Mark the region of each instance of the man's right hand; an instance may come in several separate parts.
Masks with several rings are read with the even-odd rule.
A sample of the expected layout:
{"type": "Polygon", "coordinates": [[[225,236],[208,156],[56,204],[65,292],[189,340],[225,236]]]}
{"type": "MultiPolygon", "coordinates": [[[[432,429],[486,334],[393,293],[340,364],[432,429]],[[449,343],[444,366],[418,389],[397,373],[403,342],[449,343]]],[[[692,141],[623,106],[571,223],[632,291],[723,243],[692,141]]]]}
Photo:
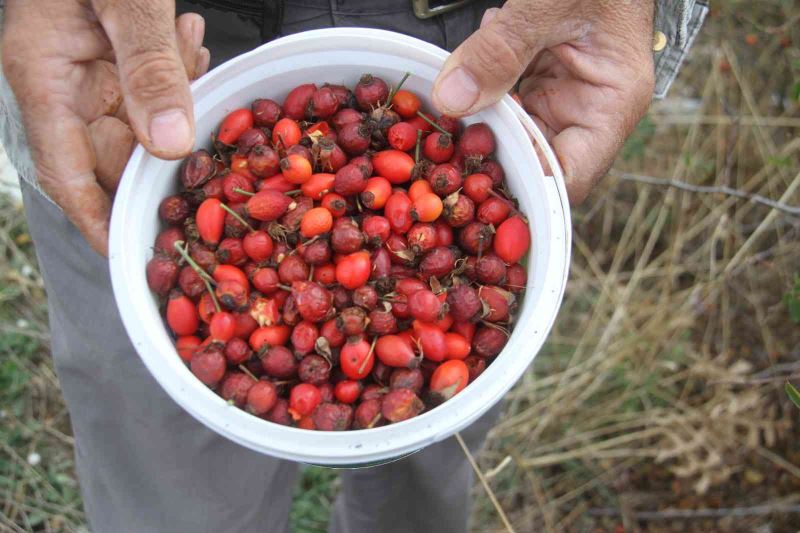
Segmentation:
{"type": "Polygon", "coordinates": [[[209,51],[202,47],[205,21],[197,14],[186,14],[175,20],[174,0],[7,0],[2,40],[3,70],[19,104],[40,187],[56,202],[98,253],[107,254],[111,199],[137,139],[153,155],[166,159],[177,159],[189,154],[194,144],[194,121],[189,81],[207,72],[210,59],[209,51]]]}

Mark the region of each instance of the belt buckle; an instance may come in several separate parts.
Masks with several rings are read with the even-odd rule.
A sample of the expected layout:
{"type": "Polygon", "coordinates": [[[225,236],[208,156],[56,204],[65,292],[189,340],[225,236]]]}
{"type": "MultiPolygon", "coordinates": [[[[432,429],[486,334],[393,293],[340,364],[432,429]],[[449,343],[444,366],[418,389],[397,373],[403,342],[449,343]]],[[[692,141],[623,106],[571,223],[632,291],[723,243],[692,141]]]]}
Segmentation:
{"type": "Polygon", "coordinates": [[[415,16],[420,19],[427,19],[452,11],[472,2],[472,0],[459,0],[443,5],[431,8],[429,0],[411,0],[412,5],[415,16]]]}

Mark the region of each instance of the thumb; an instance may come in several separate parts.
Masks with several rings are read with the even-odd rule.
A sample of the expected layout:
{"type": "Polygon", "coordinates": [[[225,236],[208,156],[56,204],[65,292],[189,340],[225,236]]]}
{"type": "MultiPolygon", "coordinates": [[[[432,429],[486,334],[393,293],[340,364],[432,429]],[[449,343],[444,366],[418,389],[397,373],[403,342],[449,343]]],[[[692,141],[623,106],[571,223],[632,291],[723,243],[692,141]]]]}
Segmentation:
{"type": "Polygon", "coordinates": [[[479,30],[474,33],[451,54],[435,82],[432,95],[434,104],[440,112],[453,116],[462,116],[474,113],[496,102],[510,90],[545,43],[544,36],[537,31],[537,13],[532,13],[535,2],[520,0],[516,2],[512,0],[500,9],[487,10],[479,30]]]}
{"type": "Polygon", "coordinates": [[[192,102],[188,80],[178,48],[175,27],[175,9],[174,0],[127,0],[123,2],[112,0],[92,0],[96,13],[112,44],[116,57],[127,114],[132,128],[136,136],[146,149],[154,155],[167,159],[175,159],[185,156],[193,148],[195,135],[192,102]]]}

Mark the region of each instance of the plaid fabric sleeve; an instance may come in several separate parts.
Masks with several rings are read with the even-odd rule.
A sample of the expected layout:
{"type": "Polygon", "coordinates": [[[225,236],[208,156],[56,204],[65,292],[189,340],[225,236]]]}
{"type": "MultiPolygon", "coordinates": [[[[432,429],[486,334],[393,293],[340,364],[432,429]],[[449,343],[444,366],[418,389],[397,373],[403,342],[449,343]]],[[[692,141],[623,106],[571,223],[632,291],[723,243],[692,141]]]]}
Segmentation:
{"type": "Polygon", "coordinates": [[[698,33],[708,12],[708,5],[702,2],[694,0],[658,0],[656,10],[654,29],[655,33],[654,44],[656,84],[654,94],[655,99],[665,97],[698,33]]]}

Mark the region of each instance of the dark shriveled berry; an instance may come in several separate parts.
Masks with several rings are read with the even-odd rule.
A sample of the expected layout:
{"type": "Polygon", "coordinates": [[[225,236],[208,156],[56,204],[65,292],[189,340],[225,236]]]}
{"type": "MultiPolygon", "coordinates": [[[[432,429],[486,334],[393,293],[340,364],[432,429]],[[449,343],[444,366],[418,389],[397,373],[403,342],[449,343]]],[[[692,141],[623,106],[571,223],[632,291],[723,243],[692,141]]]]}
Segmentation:
{"type": "Polygon", "coordinates": [[[353,429],[367,429],[383,425],[385,422],[382,417],[381,412],[381,399],[369,399],[361,401],[356,408],[354,416],[353,429]]]}
{"type": "Polygon", "coordinates": [[[286,256],[280,263],[278,269],[278,274],[282,283],[286,284],[290,284],[297,281],[304,281],[308,279],[309,273],[309,267],[298,254],[286,256]]]}
{"type": "Polygon", "coordinates": [[[265,416],[266,419],[274,423],[282,425],[291,426],[292,424],[292,418],[289,412],[289,404],[287,400],[279,398],[274,406],[265,416]]]}
{"type": "Polygon", "coordinates": [[[380,78],[368,74],[364,74],[356,85],[354,92],[356,100],[360,108],[365,111],[370,111],[378,106],[387,102],[389,92],[389,88],[386,82],[380,78]]]}
{"type": "Polygon", "coordinates": [[[146,270],[146,276],[148,284],[151,290],[160,296],[166,296],[175,287],[179,277],[179,268],[174,259],[164,254],[157,254],[147,263],[146,270]]]}
{"type": "Polygon", "coordinates": [[[525,289],[527,281],[527,272],[519,263],[509,266],[506,272],[505,288],[514,293],[518,293],[525,289]]]}
{"type": "Polygon", "coordinates": [[[353,422],[354,413],[352,407],[346,404],[325,402],[317,406],[312,415],[312,418],[316,429],[322,431],[344,431],[350,429],[353,422]]]}
{"type": "Polygon", "coordinates": [[[282,116],[282,109],[278,103],[269,99],[257,99],[253,101],[251,108],[253,115],[255,125],[261,127],[267,127],[272,128],[275,124],[282,116]]]}
{"type": "Polygon", "coordinates": [[[205,284],[199,274],[190,266],[186,265],[181,270],[178,277],[178,283],[182,291],[190,298],[195,299],[199,297],[206,289],[205,284]]]}
{"type": "Polygon", "coordinates": [[[365,114],[354,109],[346,108],[337,112],[331,120],[330,122],[338,132],[347,124],[352,123],[362,123],[365,118],[365,114]]]}
{"type": "Polygon", "coordinates": [[[473,341],[473,350],[476,355],[486,358],[498,355],[502,350],[508,340],[508,336],[502,331],[493,327],[480,327],[476,332],[473,341]]]}
{"type": "Polygon", "coordinates": [[[171,195],[163,199],[159,205],[159,215],[162,220],[168,224],[175,225],[181,225],[190,214],[190,207],[188,202],[182,195],[171,195]]]}
{"type": "Polygon", "coordinates": [[[381,336],[396,333],[398,330],[397,321],[393,313],[390,311],[376,309],[369,312],[369,319],[368,332],[372,335],[381,336]]]}
{"type": "Polygon", "coordinates": [[[302,255],[306,263],[313,266],[321,265],[329,262],[332,256],[331,246],[327,240],[321,239],[307,245],[303,248],[302,255]]]}
{"type": "Polygon", "coordinates": [[[457,228],[463,227],[472,222],[475,216],[475,206],[473,201],[467,196],[463,194],[458,194],[453,201],[445,200],[445,205],[443,215],[445,219],[452,227],[457,228]]]}
{"type": "Polygon", "coordinates": [[[424,377],[422,373],[419,369],[399,368],[393,371],[389,381],[389,385],[391,389],[399,389],[403,388],[408,389],[417,394],[421,392],[424,385],[424,377]]]}
{"type": "Polygon", "coordinates": [[[331,365],[326,359],[318,355],[311,354],[304,357],[300,362],[298,369],[298,375],[301,381],[315,385],[321,385],[329,380],[330,375],[331,365]]]}
{"type": "Polygon", "coordinates": [[[180,178],[184,188],[191,189],[199,187],[213,177],[216,171],[216,163],[210,153],[205,150],[198,150],[189,155],[182,163],[180,169],[180,178]]]}
{"type": "Polygon", "coordinates": [[[394,423],[410,419],[420,414],[424,408],[423,402],[409,389],[402,388],[393,390],[386,394],[383,398],[381,408],[382,416],[390,422],[394,423]]]}
{"type": "Polygon", "coordinates": [[[371,141],[371,133],[370,129],[366,124],[362,123],[351,122],[343,125],[339,131],[337,139],[338,143],[344,152],[350,155],[360,155],[364,153],[369,149],[371,141]]]}
{"type": "Polygon", "coordinates": [[[482,374],[486,367],[486,361],[484,358],[472,355],[470,355],[463,361],[467,366],[469,374],[469,381],[471,382],[475,380],[480,374],[482,374]]]}
{"type": "Polygon", "coordinates": [[[460,284],[453,287],[448,290],[447,303],[449,307],[449,311],[455,321],[460,322],[468,322],[477,319],[480,315],[482,309],[482,305],[477,291],[465,284],[460,284]]]}
{"type": "Polygon", "coordinates": [[[274,346],[269,348],[261,358],[261,362],[264,370],[267,375],[280,379],[285,379],[293,377],[297,373],[298,365],[294,355],[289,349],[283,346],[274,346]]]}
{"type": "Polygon", "coordinates": [[[374,287],[369,285],[365,285],[358,288],[353,292],[353,303],[358,306],[368,311],[372,310],[377,306],[378,300],[378,294],[374,287]]]}
{"type": "Polygon", "coordinates": [[[232,372],[227,374],[220,384],[220,396],[227,401],[233,402],[233,404],[240,408],[244,407],[247,400],[248,392],[256,382],[253,378],[241,372],[232,372]]]}
{"type": "Polygon", "coordinates": [[[237,141],[237,153],[244,155],[248,153],[252,148],[258,145],[264,145],[269,142],[269,138],[266,132],[259,128],[250,128],[242,133],[237,141]]]}
{"type": "Polygon", "coordinates": [[[333,304],[333,296],[330,291],[315,282],[303,281],[297,281],[292,284],[292,296],[303,319],[312,322],[318,322],[326,318],[333,304]]]}
{"type": "Polygon", "coordinates": [[[364,237],[362,232],[356,224],[351,219],[339,219],[332,229],[331,236],[331,244],[333,251],[339,254],[350,254],[360,250],[364,242],[364,237]]]}
{"type": "Polygon", "coordinates": [[[338,310],[342,310],[351,306],[352,304],[352,299],[350,291],[341,286],[337,286],[332,289],[333,301],[333,306],[338,310]]]}
{"type": "Polygon", "coordinates": [[[423,277],[428,278],[432,276],[437,277],[443,276],[449,273],[454,269],[456,257],[452,249],[445,247],[436,247],[425,254],[419,266],[419,272],[423,277]]]}
{"type": "Polygon", "coordinates": [[[485,284],[492,285],[498,285],[506,276],[506,267],[504,261],[494,254],[486,254],[476,261],[475,271],[478,281],[485,284]]]}
{"type": "Polygon", "coordinates": [[[190,364],[192,373],[202,382],[209,387],[215,387],[223,378],[225,373],[226,361],[220,343],[212,343],[194,353],[190,364]]]}
{"type": "Polygon", "coordinates": [[[462,249],[468,253],[474,255],[481,253],[486,253],[492,249],[493,233],[492,229],[487,225],[476,221],[468,224],[459,232],[459,243],[462,249]]]}
{"type": "Polygon", "coordinates": [[[337,320],[337,325],[342,332],[347,336],[359,335],[363,332],[367,325],[367,316],[365,310],[359,307],[348,307],[341,311],[337,320]]]}
{"type": "Polygon", "coordinates": [[[334,186],[334,191],[343,196],[350,196],[360,194],[366,188],[367,182],[367,178],[362,168],[351,163],[344,166],[337,171],[335,175],[334,186]]]}
{"type": "Polygon", "coordinates": [[[427,178],[434,192],[438,195],[444,197],[458,190],[461,186],[463,181],[459,172],[452,164],[446,163],[435,166],[427,178]]]}

